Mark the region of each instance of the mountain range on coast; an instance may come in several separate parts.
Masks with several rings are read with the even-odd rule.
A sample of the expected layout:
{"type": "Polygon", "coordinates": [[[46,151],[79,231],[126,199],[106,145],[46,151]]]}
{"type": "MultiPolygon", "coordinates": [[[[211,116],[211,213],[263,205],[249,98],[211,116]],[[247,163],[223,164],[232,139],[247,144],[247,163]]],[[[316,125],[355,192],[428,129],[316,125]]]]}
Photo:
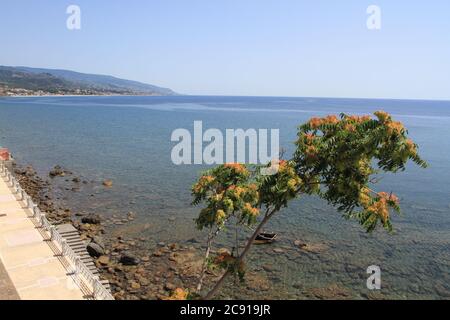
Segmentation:
{"type": "Polygon", "coordinates": [[[165,96],[178,95],[170,89],[135,81],[123,79],[107,75],[89,74],[67,70],[39,68],[0,66],[0,95],[60,95],[150,95],[165,96]]]}

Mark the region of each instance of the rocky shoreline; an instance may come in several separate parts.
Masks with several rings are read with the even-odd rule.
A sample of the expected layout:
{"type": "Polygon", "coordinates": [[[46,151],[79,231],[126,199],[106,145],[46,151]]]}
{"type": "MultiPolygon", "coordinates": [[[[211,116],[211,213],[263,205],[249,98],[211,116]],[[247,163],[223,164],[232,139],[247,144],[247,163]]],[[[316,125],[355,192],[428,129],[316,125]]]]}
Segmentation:
{"type": "MultiPolygon", "coordinates": [[[[98,214],[74,212],[55,199],[53,193],[52,179],[63,177],[75,184],[88,183],[76,177],[69,171],[57,166],[48,173],[49,179],[44,179],[38,175],[32,166],[23,166],[13,163],[13,172],[24,190],[30,195],[41,210],[54,225],[70,223],[80,232],[81,237],[86,243],[89,254],[93,257],[102,277],[110,282],[113,295],[117,300],[160,299],[167,299],[177,287],[194,290],[202,265],[202,257],[199,251],[195,247],[174,243],[159,243],[155,251],[149,251],[144,245],[147,239],[143,238],[129,238],[123,235],[113,236],[107,233],[103,225],[106,221],[98,214]]],[[[134,220],[134,214],[129,212],[126,219],[120,219],[120,223],[124,224],[134,220]]],[[[106,188],[111,187],[112,181],[105,181],[102,185],[106,188]]],[[[112,223],[117,219],[113,218],[112,223]]]]}

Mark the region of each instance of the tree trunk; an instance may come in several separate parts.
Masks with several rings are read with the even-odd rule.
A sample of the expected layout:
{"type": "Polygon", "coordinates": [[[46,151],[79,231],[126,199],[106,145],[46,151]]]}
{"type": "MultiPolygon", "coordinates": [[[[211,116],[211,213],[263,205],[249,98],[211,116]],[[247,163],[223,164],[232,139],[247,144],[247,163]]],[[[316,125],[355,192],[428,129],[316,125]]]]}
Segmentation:
{"type": "Polygon", "coordinates": [[[208,265],[208,263],[207,262],[210,254],[212,242],[213,235],[212,237],[211,233],[208,237],[207,248],[202,268],[202,272],[197,286],[197,293],[199,293],[200,292],[202,288],[203,282],[205,278],[208,265]]]}
{"type": "MultiPolygon", "coordinates": [[[[240,263],[245,257],[249,251],[253,243],[257,236],[260,232],[264,225],[269,221],[272,216],[274,212],[273,210],[270,214],[267,214],[258,226],[251,237],[248,241],[243,251],[236,261],[236,263],[240,263]]],[[[228,269],[222,276],[211,290],[205,297],[204,299],[207,300],[211,300],[213,297],[222,286],[226,278],[230,275],[230,271],[228,269]]]]}
{"type": "Polygon", "coordinates": [[[201,290],[204,280],[206,276],[207,268],[208,267],[207,260],[208,259],[210,254],[213,241],[217,235],[218,235],[222,228],[218,227],[216,231],[214,233],[210,232],[208,236],[207,245],[207,249],[205,255],[204,263],[203,264],[202,271],[197,287],[197,292],[198,294],[201,290]]]}

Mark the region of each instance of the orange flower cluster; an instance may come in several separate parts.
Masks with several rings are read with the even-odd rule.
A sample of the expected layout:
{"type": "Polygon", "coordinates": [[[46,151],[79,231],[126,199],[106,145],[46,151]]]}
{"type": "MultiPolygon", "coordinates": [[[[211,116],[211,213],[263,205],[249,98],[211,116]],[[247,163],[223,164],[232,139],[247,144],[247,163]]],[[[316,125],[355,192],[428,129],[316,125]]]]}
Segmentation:
{"type": "Polygon", "coordinates": [[[346,121],[347,120],[351,122],[361,123],[366,121],[371,120],[371,117],[367,115],[365,116],[359,116],[354,115],[346,117],[346,121]]]}
{"type": "Polygon", "coordinates": [[[349,132],[355,132],[358,124],[360,124],[366,121],[372,120],[370,116],[359,116],[353,115],[351,116],[346,116],[343,122],[344,123],[343,128],[345,130],[349,132]]]}
{"type": "Polygon", "coordinates": [[[313,142],[315,140],[316,136],[314,134],[308,133],[304,135],[306,136],[305,137],[308,144],[309,142],[309,144],[313,142]]]}
{"type": "Polygon", "coordinates": [[[305,153],[308,158],[313,159],[317,158],[318,155],[318,151],[316,147],[314,146],[307,146],[305,153]]]}
{"type": "Polygon", "coordinates": [[[295,171],[293,167],[288,161],[282,160],[281,159],[278,171],[279,176],[280,175],[287,175],[291,176],[295,175],[295,171]]]}
{"type": "Polygon", "coordinates": [[[310,125],[312,129],[317,129],[321,124],[322,126],[322,120],[323,119],[319,118],[314,117],[309,120],[309,125],[310,125]]]}
{"type": "Polygon", "coordinates": [[[170,297],[166,298],[166,300],[170,300],[174,301],[179,300],[186,300],[188,296],[188,292],[185,290],[181,288],[178,288],[174,290],[170,297]]]}
{"type": "Polygon", "coordinates": [[[379,120],[379,121],[383,123],[388,121],[392,118],[391,117],[387,112],[383,111],[377,111],[374,113],[375,115],[379,120]]]}
{"type": "Polygon", "coordinates": [[[318,129],[321,125],[328,124],[337,124],[340,122],[338,118],[334,115],[328,115],[327,117],[323,118],[319,118],[315,117],[310,119],[309,121],[309,125],[310,125],[312,129],[318,129]]]}
{"type": "Polygon", "coordinates": [[[288,161],[284,160],[272,160],[271,163],[271,167],[278,167],[278,171],[282,171],[289,167],[288,165],[288,161]]]}
{"type": "Polygon", "coordinates": [[[237,186],[235,185],[231,185],[228,190],[232,192],[236,197],[240,197],[242,193],[244,193],[246,190],[242,187],[237,186]]]}
{"type": "Polygon", "coordinates": [[[244,207],[242,211],[245,214],[250,216],[257,217],[261,211],[257,208],[252,207],[250,203],[245,203],[244,207]]]}
{"type": "Polygon", "coordinates": [[[299,143],[309,145],[313,144],[317,137],[317,136],[311,133],[302,133],[302,134],[298,141],[299,143]]]}
{"type": "Polygon", "coordinates": [[[351,132],[354,132],[356,130],[356,126],[354,124],[350,123],[346,123],[344,126],[344,130],[351,132]]]}
{"type": "Polygon", "coordinates": [[[224,168],[229,168],[233,169],[236,173],[241,174],[247,174],[248,172],[248,171],[245,166],[239,163],[226,163],[225,165],[224,163],[224,168]]]}
{"type": "Polygon", "coordinates": [[[405,143],[406,145],[407,150],[412,153],[415,154],[417,153],[417,147],[415,143],[410,139],[407,139],[405,143]]]}
{"type": "Polygon", "coordinates": [[[283,168],[287,166],[288,162],[285,160],[279,160],[278,163],[279,167],[282,167],[283,168]]]}
{"type": "Polygon", "coordinates": [[[203,176],[200,178],[200,182],[204,183],[205,184],[210,183],[216,179],[214,177],[210,175],[205,175],[207,176],[203,176]]]}
{"type": "Polygon", "coordinates": [[[379,216],[382,220],[384,222],[386,222],[389,218],[389,212],[387,200],[384,198],[380,198],[379,200],[374,202],[367,210],[374,213],[379,216]]]}
{"type": "Polygon", "coordinates": [[[206,176],[202,176],[197,183],[192,187],[193,192],[197,193],[201,192],[202,189],[215,180],[216,179],[212,176],[210,175],[204,175],[206,176]]]}
{"type": "Polygon", "coordinates": [[[379,197],[388,200],[386,201],[391,201],[395,203],[397,205],[399,205],[399,198],[395,195],[391,193],[381,192],[379,192],[378,195],[379,197]]]}
{"type": "Polygon", "coordinates": [[[340,122],[338,118],[334,115],[329,115],[323,119],[323,123],[326,124],[338,124],[340,122]]]}
{"type": "Polygon", "coordinates": [[[404,129],[404,127],[402,123],[400,122],[388,122],[386,125],[388,133],[391,134],[401,134],[401,133],[404,129]]]}

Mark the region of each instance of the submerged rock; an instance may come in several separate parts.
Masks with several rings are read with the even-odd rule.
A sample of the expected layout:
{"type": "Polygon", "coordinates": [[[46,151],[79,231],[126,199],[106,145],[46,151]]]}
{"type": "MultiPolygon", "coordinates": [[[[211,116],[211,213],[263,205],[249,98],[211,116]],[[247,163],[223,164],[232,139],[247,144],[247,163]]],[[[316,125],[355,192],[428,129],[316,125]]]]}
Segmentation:
{"type": "Polygon", "coordinates": [[[90,242],[87,246],[86,248],[89,254],[93,257],[99,257],[104,255],[105,253],[103,248],[97,244],[93,242],[90,242]]]}
{"type": "Polygon", "coordinates": [[[53,178],[56,177],[63,177],[67,175],[71,174],[71,172],[67,170],[64,170],[61,166],[57,165],[49,172],[49,176],[53,178]]]}
{"type": "Polygon", "coordinates": [[[113,185],[113,181],[109,179],[105,180],[104,180],[102,184],[104,185],[102,186],[108,187],[112,187],[113,185]]]}
{"type": "Polygon", "coordinates": [[[129,252],[123,252],[119,260],[119,262],[123,264],[123,265],[134,266],[132,265],[137,265],[140,263],[140,259],[129,252]]]}
{"type": "Polygon", "coordinates": [[[341,299],[350,299],[352,295],[351,294],[349,290],[343,287],[341,287],[336,284],[332,284],[332,285],[326,287],[316,288],[309,289],[307,292],[307,295],[318,299],[332,300],[341,299]]]}
{"type": "Polygon", "coordinates": [[[310,253],[318,254],[322,252],[327,250],[329,248],[326,244],[320,243],[306,243],[299,240],[295,240],[294,243],[295,247],[297,247],[303,251],[310,253]]]}
{"type": "Polygon", "coordinates": [[[98,245],[103,249],[107,248],[105,246],[105,244],[103,238],[101,236],[97,236],[97,235],[92,237],[92,242],[93,242],[98,245]]]}
{"type": "Polygon", "coordinates": [[[101,219],[99,215],[93,214],[89,214],[89,215],[84,217],[81,219],[82,223],[89,224],[99,224],[101,223],[101,219]]]}
{"type": "Polygon", "coordinates": [[[109,257],[107,256],[100,256],[97,261],[102,265],[108,265],[110,261],[109,257]]]}

